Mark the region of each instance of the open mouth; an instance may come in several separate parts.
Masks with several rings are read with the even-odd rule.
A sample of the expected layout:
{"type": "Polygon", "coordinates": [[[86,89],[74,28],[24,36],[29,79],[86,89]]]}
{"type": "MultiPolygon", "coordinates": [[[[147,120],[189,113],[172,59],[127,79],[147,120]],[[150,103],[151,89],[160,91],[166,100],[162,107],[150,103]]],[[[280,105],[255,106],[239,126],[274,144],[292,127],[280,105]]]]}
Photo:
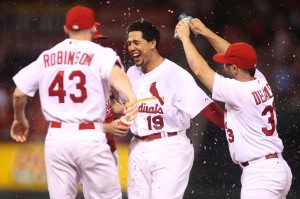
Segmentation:
{"type": "Polygon", "coordinates": [[[140,57],[141,57],[141,55],[137,53],[132,53],[131,55],[135,62],[138,62],[140,57]]]}

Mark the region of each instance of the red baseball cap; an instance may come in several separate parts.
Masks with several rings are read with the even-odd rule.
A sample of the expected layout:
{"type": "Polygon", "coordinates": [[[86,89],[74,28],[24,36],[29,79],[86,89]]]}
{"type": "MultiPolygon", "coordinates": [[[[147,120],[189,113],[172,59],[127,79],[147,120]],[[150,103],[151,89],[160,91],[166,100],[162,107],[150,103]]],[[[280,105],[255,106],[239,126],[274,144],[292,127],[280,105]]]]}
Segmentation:
{"type": "Polygon", "coordinates": [[[226,51],[225,53],[218,53],[213,56],[213,58],[216,62],[220,63],[236,65],[238,67],[244,69],[254,69],[257,63],[257,56],[255,51],[251,45],[241,42],[239,43],[235,43],[230,45],[226,51]]]}
{"type": "Polygon", "coordinates": [[[107,39],[107,37],[105,36],[100,34],[99,27],[101,24],[97,22],[94,24],[96,24],[95,28],[95,32],[93,38],[94,39],[100,38],[103,39],[107,39]]]}
{"type": "Polygon", "coordinates": [[[66,25],[68,29],[73,30],[80,30],[90,28],[95,25],[95,15],[93,10],[87,7],[79,6],[77,6],[72,8],[67,12],[66,17],[66,25]]]}

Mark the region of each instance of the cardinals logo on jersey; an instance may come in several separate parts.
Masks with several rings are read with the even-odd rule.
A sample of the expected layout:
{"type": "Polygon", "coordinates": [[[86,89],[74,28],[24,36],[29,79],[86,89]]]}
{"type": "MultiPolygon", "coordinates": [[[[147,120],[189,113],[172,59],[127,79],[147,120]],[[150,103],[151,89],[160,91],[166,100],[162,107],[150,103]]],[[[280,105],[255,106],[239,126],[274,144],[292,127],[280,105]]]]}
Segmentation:
{"type": "Polygon", "coordinates": [[[161,105],[164,105],[164,101],[162,99],[159,95],[158,91],[156,87],[156,82],[154,82],[150,85],[150,89],[149,89],[151,94],[158,99],[161,105]]]}

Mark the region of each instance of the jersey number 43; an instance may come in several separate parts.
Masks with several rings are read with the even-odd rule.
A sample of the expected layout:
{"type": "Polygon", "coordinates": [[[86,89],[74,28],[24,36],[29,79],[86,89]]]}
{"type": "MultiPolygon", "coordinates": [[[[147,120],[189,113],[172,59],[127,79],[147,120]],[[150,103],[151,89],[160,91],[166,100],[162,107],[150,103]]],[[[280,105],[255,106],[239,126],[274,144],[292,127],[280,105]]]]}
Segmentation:
{"type": "MultiPolygon", "coordinates": [[[[64,75],[64,71],[59,71],[52,82],[48,90],[49,96],[57,96],[60,104],[65,102],[66,91],[64,89],[64,80],[63,82],[64,75]],[[55,90],[54,90],[57,84],[58,86],[59,87],[55,90]]],[[[73,80],[75,76],[76,77],[79,77],[80,81],[76,85],[76,89],[80,90],[81,91],[81,95],[79,96],[75,96],[74,94],[70,94],[70,96],[71,100],[75,103],[82,103],[87,97],[87,91],[85,87],[86,79],[86,78],[85,74],[80,71],[74,71],[70,74],[69,79],[69,80],[73,80]]]]}

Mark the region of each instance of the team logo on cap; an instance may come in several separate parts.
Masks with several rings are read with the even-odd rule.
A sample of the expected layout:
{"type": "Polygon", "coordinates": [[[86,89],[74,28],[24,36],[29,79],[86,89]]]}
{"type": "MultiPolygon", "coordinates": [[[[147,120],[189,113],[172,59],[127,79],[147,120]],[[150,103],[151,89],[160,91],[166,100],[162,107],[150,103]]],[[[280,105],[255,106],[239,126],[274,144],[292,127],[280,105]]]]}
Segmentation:
{"type": "Polygon", "coordinates": [[[72,25],[72,29],[76,30],[80,28],[79,27],[78,25],[72,25]]]}

